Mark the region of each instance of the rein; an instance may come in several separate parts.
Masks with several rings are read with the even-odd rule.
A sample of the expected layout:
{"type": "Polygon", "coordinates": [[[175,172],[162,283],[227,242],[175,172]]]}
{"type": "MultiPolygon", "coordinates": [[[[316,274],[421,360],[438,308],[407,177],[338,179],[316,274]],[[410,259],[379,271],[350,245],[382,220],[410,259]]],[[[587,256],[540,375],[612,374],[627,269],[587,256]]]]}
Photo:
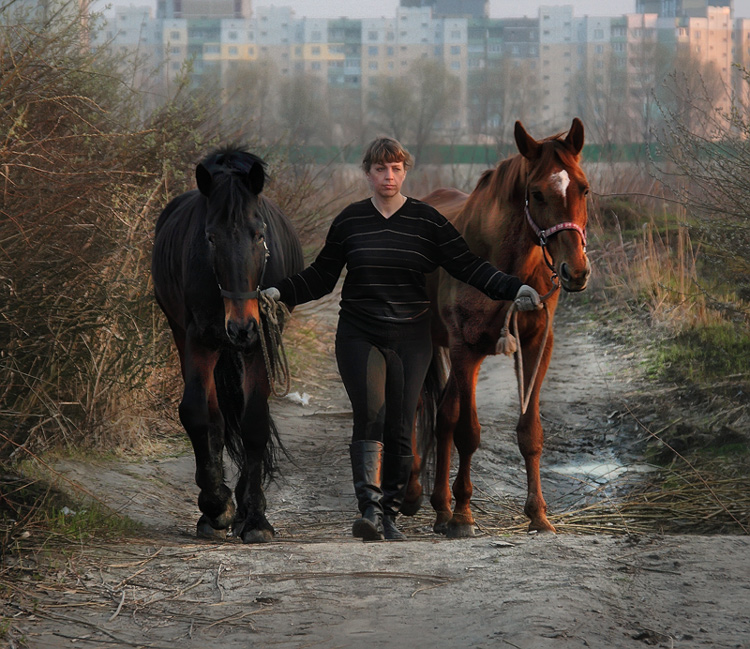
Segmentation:
{"type": "Polygon", "coordinates": [[[259,328],[259,335],[269,383],[273,395],[279,398],[285,397],[289,393],[291,385],[291,378],[282,336],[283,329],[290,316],[290,312],[284,303],[273,299],[264,294],[260,293],[259,302],[260,311],[259,328]],[[264,315],[267,320],[267,325],[263,325],[264,315]],[[266,329],[269,337],[269,344],[266,340],[266,329]],[[280,384],[284,387],[280,390],[276,387],[280,384]]]}
{"type": "Polygon", "coordinates": [[[545,304],[560,287],[555,269],[546,247],[548,241],[551,236],[563,230],[574,230],[581,236],[584,252],[586,251],[587,237],[584,229],[576,223],[570,222],[563,222],[546,229],[541,229],[535,222],[530,214],[528,192],[528,185],[526,191],[524,212],[526,220],[538,238],[537,244],[542,248],[544,261],[552,272],[552,288],[541,299],[546,318],[545,329],[543,337],[528,386],[525,386],[523,366],[523,358],[517,321],[518,310],[514,301],[510,304],[496,349],[509,356],[515,355],[516,372],[518,380],[518,388],[521,411],[522,416],[526,413],[533,390],[552,323],[549,312],[545,304]],[[509,332],[512,325],[513,333],[509,332]]]}
{"type": "Polygon", "coordinates": [[[561,286],[555,281],[557,275],[553,274],[552,279],[553,286],[548,293],[541,297],[542,303],[546,318],[545,329],[543,337],[528,386],[525,386],[523,366],[523,359],[517,320],[518,316],[518,310],[514,301],[509,306],[497,346],[497,350],[509,356],[515,355],[515,361],[520,405],[522,415],[526,413],[538,372],[552,323],[550,315],[545,303],[561,286]],[[510,333],[511,324],[513,329],[510,333]]]}

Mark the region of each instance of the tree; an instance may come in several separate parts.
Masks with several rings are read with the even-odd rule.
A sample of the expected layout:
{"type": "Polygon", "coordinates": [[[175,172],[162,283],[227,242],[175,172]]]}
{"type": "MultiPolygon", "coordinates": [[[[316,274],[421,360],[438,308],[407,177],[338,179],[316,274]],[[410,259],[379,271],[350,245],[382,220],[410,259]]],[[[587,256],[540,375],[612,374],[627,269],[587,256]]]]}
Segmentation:
{"type": "Polygon", "coordinates": [[[302,146],[315,142],[329,143],[330,139],[330,121],[328,117],[326,106],[326,100],[321,90],[321,85],[316,77],[303,74],[296,74],[290,78],[282,80],[280,84],[277,107],[278,123],[280,127],[294,145],[302,146]]]}
{"type": "Polygon", "coordinates": [[[275,89],[272,82],[276,75],[276,67],[272,60],[262,60],[255,62],[241,63],[235,68],[229,70],[225,76],[224,100],[223,104],[225,124],[230,125],[240,133],[248,134],[252,133],[255,139],[262,139],[272,122],[273,112],[273,93],[275,89]]]}
{"type": "Polygon", "coordinates": [[[378,129],[403,142],[412,134],[415,121],[415,97],[413,83],[406,77],[393,77],[381,76],[375,80],[375,89],[371,94],[369,104],[370,122],[378,129]]]}
{"type": "Polygon", "coordinates": [[[420,59],[412,64],[408,76],[395,78],[381,77],[369,98],[368,109],[371,124],[377,128],[387,130],[388,134],[411,145],[416,159],[419,161],[426,146],[440,126],[444,126],[441,122],[458,109],[460,81],[448,72],[442,63],[425,59],[420,59]]]}

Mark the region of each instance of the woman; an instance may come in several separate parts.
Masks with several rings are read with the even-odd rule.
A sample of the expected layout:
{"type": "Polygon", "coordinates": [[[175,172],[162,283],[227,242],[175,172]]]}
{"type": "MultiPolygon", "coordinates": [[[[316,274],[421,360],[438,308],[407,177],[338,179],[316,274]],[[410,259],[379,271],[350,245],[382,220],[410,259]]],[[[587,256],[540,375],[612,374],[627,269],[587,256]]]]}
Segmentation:
{"type": "Polygon", "coordinates": [[[372,197],[349,205],[334,219],[321,252],[309,267],[264,292],[292,306],[320,298],[333,290],[345,265],[348,270],[343,284],[336,340],[336,355],[339,371],[353,407],[353,432],[350,453],[355,491],[361,516],[353,525],[353,535],[364,540],[402,540],[406,538],[395,524],[408,485],[413,459],[411,443],[412,428],[421,388],[432,357],[429,303],[425,287],[425,275],[440,266],[456,278],[470,284],[495,300],[518,300],[519,308],[532,309],[541,306],[538,293],[515,277],[505,274],[469,251],[466,243],[450,222],[431,206],[403,195],[401,191],[412,156],[397,140],[380,136],[369,145],[363,158],[363,169],[372,191],[372,197]]]}

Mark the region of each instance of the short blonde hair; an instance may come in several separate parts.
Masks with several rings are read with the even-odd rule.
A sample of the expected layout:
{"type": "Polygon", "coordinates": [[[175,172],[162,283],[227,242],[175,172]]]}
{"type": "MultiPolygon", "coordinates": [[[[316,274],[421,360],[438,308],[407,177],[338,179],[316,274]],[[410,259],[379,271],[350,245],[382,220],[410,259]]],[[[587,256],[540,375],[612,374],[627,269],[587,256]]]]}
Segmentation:
{"type": "Polygon", "coordinates": [[[402,162],[406,170],[412,165],[412,156],[400,142],[393,138],[382,136],[372,141],[368,146],[364,154],[362,165],[364,171],[368,174],[373,164],[377,164],[402,162]]]}

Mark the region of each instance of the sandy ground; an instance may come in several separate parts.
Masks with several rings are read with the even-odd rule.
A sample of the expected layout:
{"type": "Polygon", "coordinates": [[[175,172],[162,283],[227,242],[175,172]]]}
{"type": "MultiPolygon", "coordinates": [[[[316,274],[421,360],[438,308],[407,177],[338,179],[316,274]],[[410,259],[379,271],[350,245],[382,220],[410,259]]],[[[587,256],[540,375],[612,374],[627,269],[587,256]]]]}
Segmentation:
{"type": "MultiPolygon", "coordinates": [[[[355,508],[347,448],[351,414],[331,356],[324,360],[311,380],[294,382],[291,391],[309,395],[308,406],[289,398],[272,401],[272,411],[292,460],[283,460],[283,475],[268,491],[268,517],[278,532],[274,543],[247,547],[233,540],[218,544],[196,540],[193,529],[198,516],[192,456],[94,465],[65,461],[57,470],[145,526],[139,542],[71,548],[53,583],[22,585],[37,604],[3,606],[11,627],[10,646],[46,647],[202,647],[219,643],[224,647],[335,648],[362,647],[499,648],[638,647],[750,647],[750,540],[746,537],[577,534],[565,526],[565,514],[600,499],[615,497],[624,480],[648,468],[636,462],[637,430],[618,414],[620,399],[632,389],[633,370],[626,351],[606,344],[563,303],[556,327],[556,350],[543,392],[542,409],[547,438],[543,469],[545,495],[560,534],[543,536],[524,534],[525,476],[513,432],[519,405],[510,360],[489,358],[482,371],[477,398],[484,439],[474,461],[476,537],[450,541],[432,533],[430,505],[403,525],[410,539],[400,543],[363,543],[350,537],[355,508]]],[[[329,301],[294,315],[328,328],[336,307],[329,301]]]]}

